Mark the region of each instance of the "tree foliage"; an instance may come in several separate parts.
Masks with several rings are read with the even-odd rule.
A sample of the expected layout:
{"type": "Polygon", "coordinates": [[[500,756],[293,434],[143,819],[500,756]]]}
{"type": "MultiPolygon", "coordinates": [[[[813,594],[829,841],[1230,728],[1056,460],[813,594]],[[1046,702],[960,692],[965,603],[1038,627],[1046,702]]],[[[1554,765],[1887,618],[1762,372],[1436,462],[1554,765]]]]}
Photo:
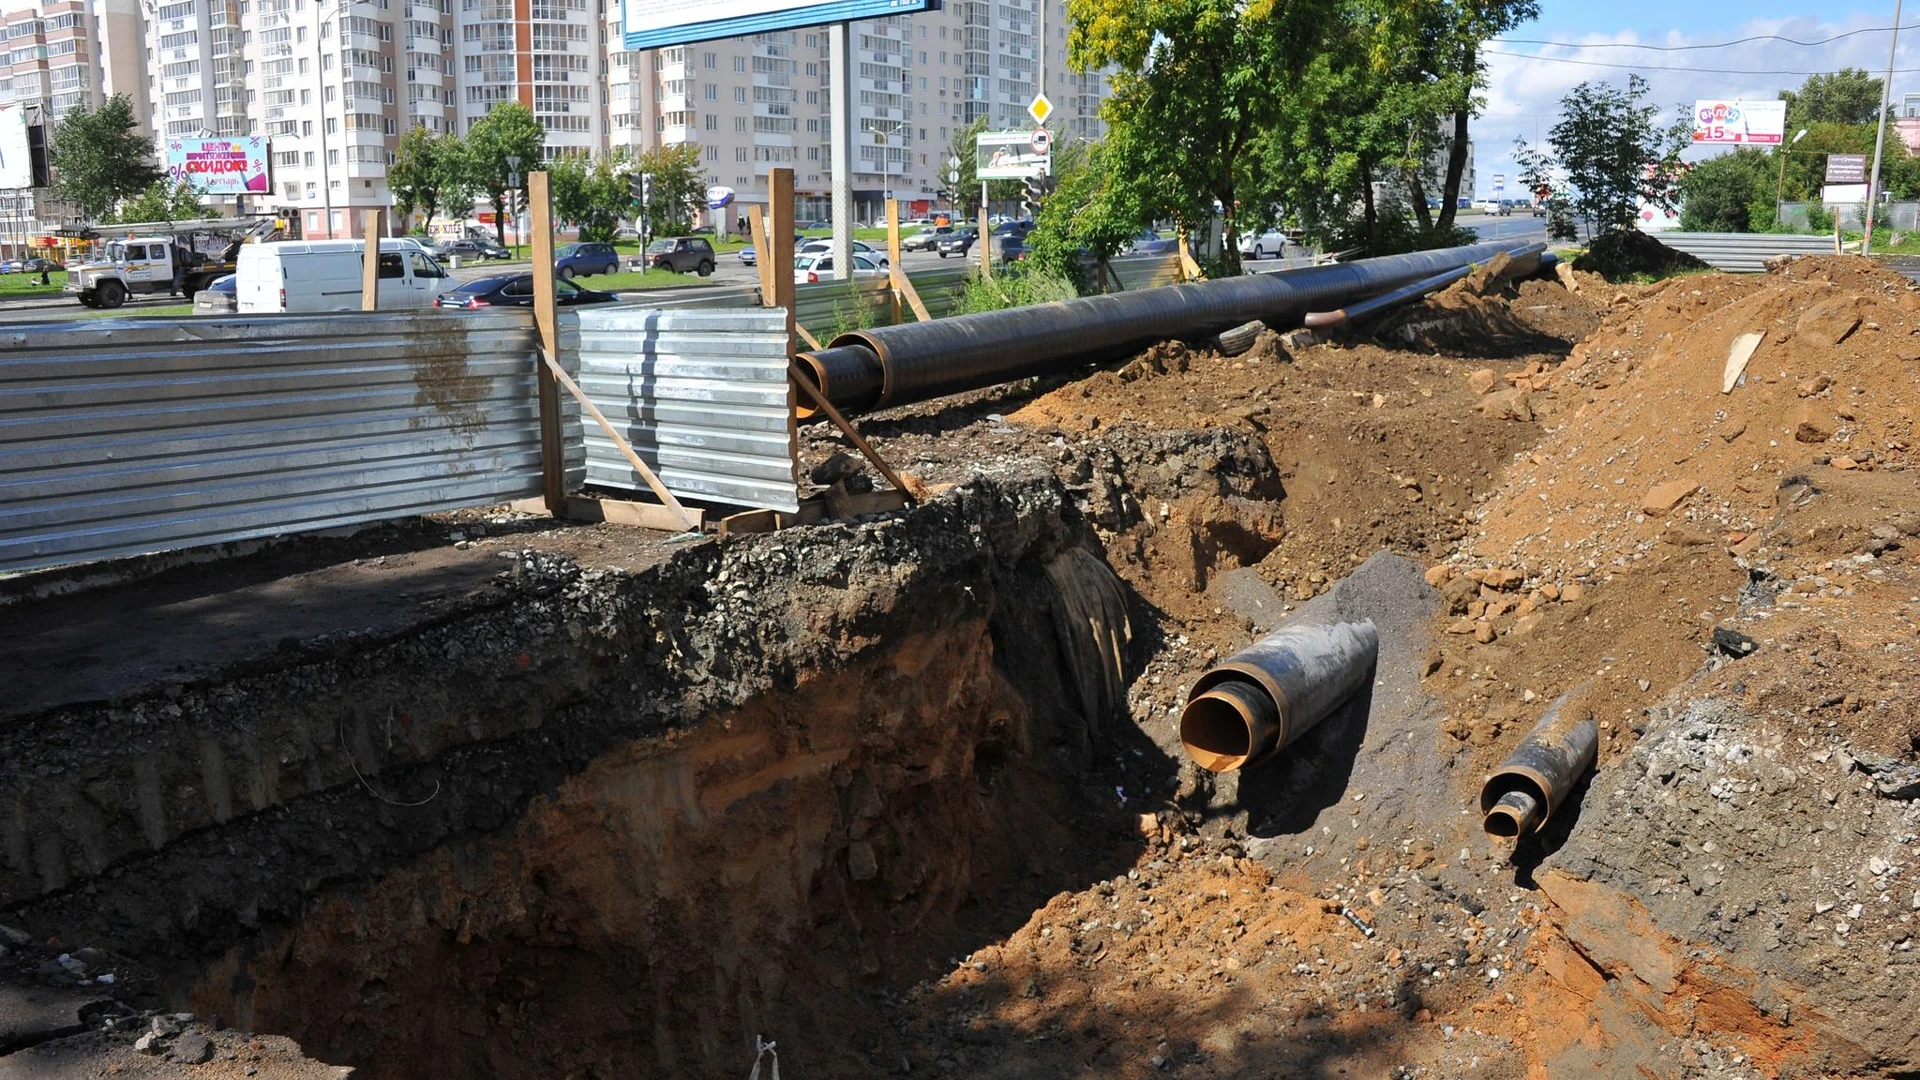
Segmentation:
{"type": "MultiPolygon", "coordinates": [[[[631,171],[645,172],[653,177],[647,209],[651,219],[655,236],[678,235],[690,231],[695,213],[704,202],[706,183],[701,164],[701,148],[696,144],[684,144],[651,148],[635,159],[631,171]]],[[[623,193],[622,204],[627,203],[623,193]]]]}
{"type": "Polygon", "coordinates": [[[1083,292],[1089,289],[1080,260],[1083,252],[1104,266],[1140,231],[1138,210],[1133,202],[1135,189],[1113,175],[1107,167],[1103,147],[1071,144],[1054,150],[1055,191],[1043,202],[1027,240],[1030,250],[1029,261],[1040,273],[1073,281],[1083,292]]]}
{"type": "Polygon", "coordinates": [[[1818,123],[1871,126],[1880,109],[1882,98],[1882,80],[1861,69],[1844,68],[1837,72],[1810,75],[1798,90],[1781,90],[1778,97],[1787,102],[1787,123],[1790,130],[1818,123]]]}
{"type": "Polygon", "coordinates": [[[509,192],[525,193],[525,175],[541,166],[545,130],[528,108],[516,101],[496,106],[472,126],[462,144],[459,170],[463,179],[476,192],[487,197],[494,207],[498,240],[505,242],[504,229],[509,192]],[[509,162],[516,157],[519,161],[516,171],[509,162]],[[520,182],[517,187],[511,182],[516,173],[520,182]]]}
{"type": "Polygon", "coordinates": [[[1522,182],[1530,188],[1556,187],[1550,210],[1550,231],[1562,238],[1571,238],[1573,218],[1581,219],[1594,237],[1634,227],[1641,202],[1672,210],[1679,195],[1680,152],[1691,144],[1691,121],[1684,109],[1675,123],[1662,127],[1658,121],[1661,107],[1647,103],[1648,85],[1639,75],[1630,75],[1625,90],[1604,82],[1582,82],[1561,100],[1561,118],[1548,134],[1549,151],[1516,139],[1516,160],[1521,166],[1522,182]],[[1563,172],[1571,192],[1561,196],[1553,180],[1563,172]]]}
{"type": "Polygon", "coordinates": [[[59,198],[77,208],[88,221],[105,221],[120,202],[140,195],[165,176],[153,161],[153,143],[141,132],[128,97],[116,93],[94,111],[82,105],[67,113],[55,128],[49,146],[49,162],[57,174],[55,182],[59,198]]]}
{"type": "Polygon", "coordinates": [[[164,179],[159,179],[134,198],[122,204],[114,220],[119,223],[132,223],[190,221],[206,216],[206,211],[200,194],[187,182],[170,183],[164,179]]]}
{"type": "Polygon", "coordinates": [[[1694,164],[1680,183],[1682,201],[1681,228],[1690,231],[1749,232],[1771,227],[1774,217],[1771,207],[1776,180],[1773,155],[1752,147],[1740,147],[1731,152],[1694,164]]]}
{"type": "MultiPolygon", "coordinates": [[[[410,217],[417,209],[423,216],[423,225],[430,227],[445,197],[448,182],[459,170],[461,149],[457,137],[449,132],[437,136],[423,126],[414,126],[401,137],[395,151],[395,160],[388,170],[388,185],[402,218],[410,217]]],[[[472,199],[470,194],[467,201],[470,207],[472,199]]]]}
{"type": "Polygon", "coordinates": [[[633,167],[624,149],[594,156],[572,155],[553,161],[548,167],[555,214],[559,219],[577,225],[580,240],[604,242],[613,240],[623,218],[629,216],[631,199],[626,178],[633,167]]]}

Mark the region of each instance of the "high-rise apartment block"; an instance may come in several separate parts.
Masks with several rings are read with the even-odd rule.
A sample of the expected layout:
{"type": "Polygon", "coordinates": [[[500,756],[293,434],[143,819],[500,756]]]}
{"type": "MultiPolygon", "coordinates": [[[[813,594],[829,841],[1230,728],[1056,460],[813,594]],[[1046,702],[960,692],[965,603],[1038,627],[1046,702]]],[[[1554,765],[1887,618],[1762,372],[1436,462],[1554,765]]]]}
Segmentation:
{"type": "MultiPolygon", "coordinates": [[[[415,126],[464,134],[492,108],[512,100],[528,106],[547,130],[547,157],[696,144],[710,183],[734,188],[741,203],[764,202],[769,167],[794,167],[803,217],[826,216],[832,183],[829,43],[825,29],[794,30],[634,53],[622,47],[620,0],[0,0],[6,51],[0,71],[0,99],[39,104],[51,122],[79,103],[94,107],[114,92],[131,95],[163,158],[169,139],[266,135],[272,169],[271,191],[244,197],[241,209],[287,215],[308,236],[358,236],[362,211],[392,204],[386,174],[401,134],[415,126]]],[[[854,160],[849,164],[860,217],[877,217],[888,194],[922,210],[935,202],[956,136],[981,116],[994,128],[1031,128],[1026,109],[1044,80],[1056,142],[1098,139],[1105,75],[1072,73],[1066,64],[1066,0],[951,0],[943,10],[860,22],[853,25],[854,160]]]]}

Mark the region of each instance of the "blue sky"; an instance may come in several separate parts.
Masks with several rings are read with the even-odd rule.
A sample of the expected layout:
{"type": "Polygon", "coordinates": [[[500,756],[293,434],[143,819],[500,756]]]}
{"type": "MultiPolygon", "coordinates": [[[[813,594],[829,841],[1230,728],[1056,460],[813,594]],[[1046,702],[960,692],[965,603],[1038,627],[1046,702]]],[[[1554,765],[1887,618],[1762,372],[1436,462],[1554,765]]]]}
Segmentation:
{"type": "MultiPolygon", "coordinates": [[[[1893,4],[1812,8],[1805,2],[1702,0],[1541,0],[1541,17],[1505,35],[1510,40],[1488,44],[1488,55],[1490,83],[1486,108],[1473,124],[1479,196],[1490,194],[1495,173],[1503,173],[1512,192],[1517,171],[1511,156],[1515,137],[1541,138],[1558,118],[1558,102],[1568,89],[1585,79],[1622,83],[1635,70],[1650,82],[1653,102],[1668,106],[1701,98],[1775,97],[1779,89],[1799,86],[1806,72],[1857,66],[1877,72],[1886,67],[1893,4]],[[1806,41],[1851,33],[1840,40],[1808,48],[1781,41],[1750,42],[1725,48],[1664,51],[1594,45],[1652,44],[1666,47],[1723,43],[1748,36],[1776,34],[1806,41]],[[1561,42],[1585,48],[1535,44],[1531,41],[1561,42]],[[1622,65],[1627,67],[1587,66],[1566,61],[1622,65]]],[[[1920,68],[1920,27],[1901,33],[1895,71],[1920,68]]],[[[1920,72],[1894,75],[1893,92],[1920,91],[1920,72]]],[[[1902,12],[1905,25],[1920,23],[1920,2],[1902,12]]]]}

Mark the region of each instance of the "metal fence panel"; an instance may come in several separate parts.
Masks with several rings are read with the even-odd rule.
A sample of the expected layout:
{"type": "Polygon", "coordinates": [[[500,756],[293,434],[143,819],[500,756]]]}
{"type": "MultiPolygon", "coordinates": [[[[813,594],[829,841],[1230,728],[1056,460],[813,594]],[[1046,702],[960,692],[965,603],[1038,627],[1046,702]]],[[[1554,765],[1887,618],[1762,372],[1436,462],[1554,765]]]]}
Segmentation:
{"type": "MultiPolygon", "coordinates": [[[[747,308],[715,311],[611,307],[577,313],[579,383],[593,402],[676,496],[750,507],[793,511],[798,509],[797,448],[791,385],[788,376],[784,313],[779,309],[747,308]]],[[[645,490],[644,482],[597,424],[585,428],[587,482],[626,490],[645,490]]]]}
{"type": "MultiPolygon", "coordinates": [[[[0,329],[0,570],[16,570],[353,524],[503,501],[539,493],[541,469],[531,317],[524,313],[394,313],[125,320],[17,325],[0,329]]],[[[577,408],[568,419],[569,437],[578,440],[577,408]]]]}
{"type": "Polygon", "coordinates": [[[1778,255],[1836,254],[1832,237],[1815,235],[1678,232],[1662,232],[1654,235],[1662,244],[1691,255],[1718,269],[1735,272],[1763,272],[1765,259],[1778,255]]]}

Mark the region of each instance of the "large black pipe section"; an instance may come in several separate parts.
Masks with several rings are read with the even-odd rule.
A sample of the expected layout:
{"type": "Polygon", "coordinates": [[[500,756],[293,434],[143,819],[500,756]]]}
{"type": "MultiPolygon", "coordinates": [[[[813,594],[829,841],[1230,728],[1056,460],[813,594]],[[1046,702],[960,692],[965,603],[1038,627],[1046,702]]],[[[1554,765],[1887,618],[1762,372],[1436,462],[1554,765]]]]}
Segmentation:
{"type": "Polygon", "coordinates": [[[1307,311],[1328,309],[1516,250],[1511,243],[1491,243],[1060,301],[1047,304],[851,332],[833,339],[825,349],[801,354],[800,360],[833,405],[848,413],[907,404],[1116,358],[1163,339],[1204,337],[1257,319],[1275,327],[1297,325],[1307,311]]]}
{"type": "Polygon", "coordinates": [[[1563,695],[1554,702],[1540,722],[1483,785],[1479,801],[1487,834],[1508,838],[1540,830],[1597,759],[1597,726],[1590,714],[1578,720],[1576,711],[1566,708],[1570,695],[1563,695]]]}
{"type": "Polygon", "coordinates": [[[1473,270],[1469,265],[1452,269],[1395,290],[1353,303],[1337,310],[1308,312],[1304,317],[1303,324],[1307,329],[1326,329],[1425,297],[1469,276],[1473,270]]]}
{"type": "Polygon", "coordinates": [[[1378,632],[1370,621],[1355,623],[1296,625],[1277,630],[1203,674],[1193,685],[1181,716],[1180,735],[1185,750],[1198,766],[1216,773],[1231,771],[1269,759],[1335,711],[1341,704],[1371,682],[1378,656],[1378,632]]]}

